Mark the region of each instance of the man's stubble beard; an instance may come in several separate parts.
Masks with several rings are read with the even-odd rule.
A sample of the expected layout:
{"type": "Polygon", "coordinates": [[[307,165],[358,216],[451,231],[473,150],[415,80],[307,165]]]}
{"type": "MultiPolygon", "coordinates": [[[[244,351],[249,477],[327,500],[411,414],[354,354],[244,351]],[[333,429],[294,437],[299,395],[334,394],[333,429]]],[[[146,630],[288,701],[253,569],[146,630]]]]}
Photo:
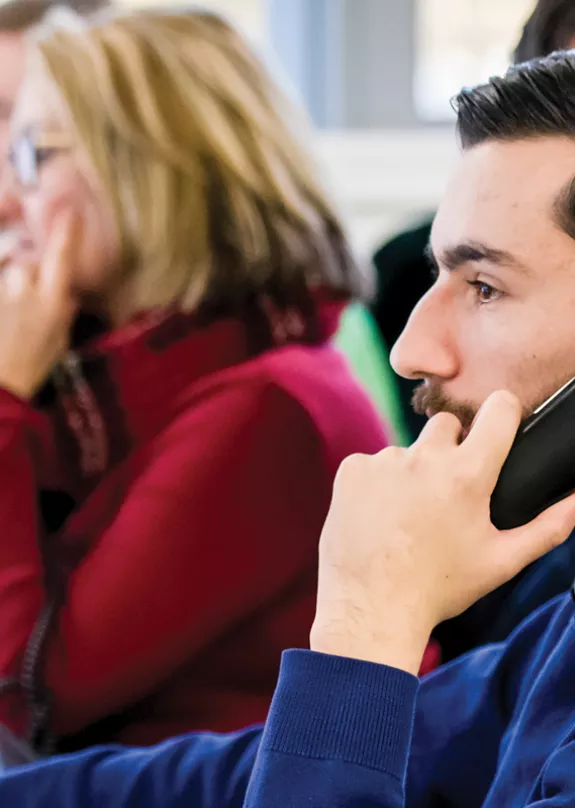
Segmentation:
{"type": "Polygon", "coordinates": [[[461,403],[454,401],[444,394],[439,384],[425,380],[416,389],[412,398],[412,405],[415,412],[421,415],[431,417],[441,412],[447,412],[456,416],[460,422],[464,431],[469,430],[477,413],[477,407],[465,402],[461,403]]]}
{"type": "MultiPolygon", "coordinates": [[[[412,405],[415,412],[421,415],[431,417],[441,412],[447,412],[456,416],[462,425],[463,434],[470,430],[479,408],[468,402],[457,402],[445,395],[440,384],[424,380],[416,389],[412,398],[412,405]]],[[[559,383],[552,391],[540,397],[536,404],[528,407],[524,407],[522,415],[522,423],[545,401],[557,390],[561,387],[563,383],[559,383]]]]}

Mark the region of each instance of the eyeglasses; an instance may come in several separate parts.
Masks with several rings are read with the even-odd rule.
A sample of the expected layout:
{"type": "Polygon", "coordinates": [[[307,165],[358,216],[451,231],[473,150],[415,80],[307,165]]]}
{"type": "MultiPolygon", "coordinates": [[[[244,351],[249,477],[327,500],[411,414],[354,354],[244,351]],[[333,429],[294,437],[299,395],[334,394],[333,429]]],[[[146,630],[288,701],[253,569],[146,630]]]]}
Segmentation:
{"type": "Polygon", "coordinates": [[[37,188],[39,177],[39,171],[42,165],[55,154],[68,150],[71,146],[69,137],[63,132],[42,133],[36,132],[30,132],[22,135],[13,143],[8,152],[8,160],[14,171],[18,182],[25,188],[37,188]]]}

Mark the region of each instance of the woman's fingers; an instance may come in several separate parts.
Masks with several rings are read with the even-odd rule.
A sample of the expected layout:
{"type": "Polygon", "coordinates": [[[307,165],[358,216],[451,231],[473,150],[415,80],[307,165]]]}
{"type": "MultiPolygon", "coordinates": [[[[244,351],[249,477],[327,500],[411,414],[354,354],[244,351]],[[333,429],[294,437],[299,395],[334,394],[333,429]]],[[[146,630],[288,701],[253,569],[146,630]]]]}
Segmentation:
{"type": "Polygon", "coordinates": [[[16,249],[17,249],[19,241],[19,234],[14,230],[6,230],[0,234],[0,271],[11,262],[16,249]]]}
{"type": "Polygon", "coordinates": [[[20,296],[25,290],[29,282],[26,276],[26,271],[22,266],[15,264],[9,264],[3,271],[1,278],[1,282],[2,292],[10,299],[14,299],[20,296]]]}
{"type": "Polygon", "coordinates": [[[82,230],[80,217],[72,211],[66,211],[57,217],[47,243],[39,270],[38,284],[43,294],[49,299],[60,301],[69,299],[72,284],[72,278],[77,259],[82,230]]]}
{"type": "Polygon", "coordinates": [[[73,292],[73,279],[81,234],[80,220],[75,214],[65,213],[58,217],[51,233],[40,265],[9,264],[0,271],[0,385],[25,398],[31,398],[67,348],[71,322],[77,305],[73,292]]]}

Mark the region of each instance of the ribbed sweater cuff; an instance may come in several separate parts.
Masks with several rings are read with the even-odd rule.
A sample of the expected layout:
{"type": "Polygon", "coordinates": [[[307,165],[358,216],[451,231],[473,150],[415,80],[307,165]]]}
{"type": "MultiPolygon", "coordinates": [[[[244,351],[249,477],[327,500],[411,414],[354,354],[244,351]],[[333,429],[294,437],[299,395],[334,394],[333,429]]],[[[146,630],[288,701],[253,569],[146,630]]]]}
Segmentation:
{"type": "Polygon", "coordinates": [[[284,651],[278,683],[262,741],[262,749],[313,758],[342,760],[385,772],[402,780],[405,774],[409,752],[418,680],[408,673],[382,665],[306,651],[284,651]]]}

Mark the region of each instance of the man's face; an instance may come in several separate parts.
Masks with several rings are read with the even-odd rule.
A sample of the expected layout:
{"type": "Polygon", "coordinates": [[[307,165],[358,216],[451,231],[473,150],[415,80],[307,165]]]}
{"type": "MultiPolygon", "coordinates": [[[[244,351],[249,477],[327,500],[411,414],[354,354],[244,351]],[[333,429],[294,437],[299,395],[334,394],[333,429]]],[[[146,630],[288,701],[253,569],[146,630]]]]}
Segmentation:
{"type": "Polygon", "coordinates": [[[3,167],[5,159],[9,136],[9,122],[12,110],[24,72],[25,60],[25,48],[23,38],[21,34],[0,32],[0,172],[3,167]]]}
{"type": "Polygon", "coordinates": [[[438,268],[438,279],[413,312],[405,330],[392,351],[392,365],[404,377],[423,380],[413,402],[417,410],[431,415],[443,409],[455,413],[468,428],[479,406],[494,390],[507,389],[519,397],[526,416],[575,374],[575,241],[560,228],[555,210],[558,199],[575,176],[575,140],[552,137],[504,143],[490,142],[466,151],[440,207],[432,230],[431,249],[438,268]]]}

